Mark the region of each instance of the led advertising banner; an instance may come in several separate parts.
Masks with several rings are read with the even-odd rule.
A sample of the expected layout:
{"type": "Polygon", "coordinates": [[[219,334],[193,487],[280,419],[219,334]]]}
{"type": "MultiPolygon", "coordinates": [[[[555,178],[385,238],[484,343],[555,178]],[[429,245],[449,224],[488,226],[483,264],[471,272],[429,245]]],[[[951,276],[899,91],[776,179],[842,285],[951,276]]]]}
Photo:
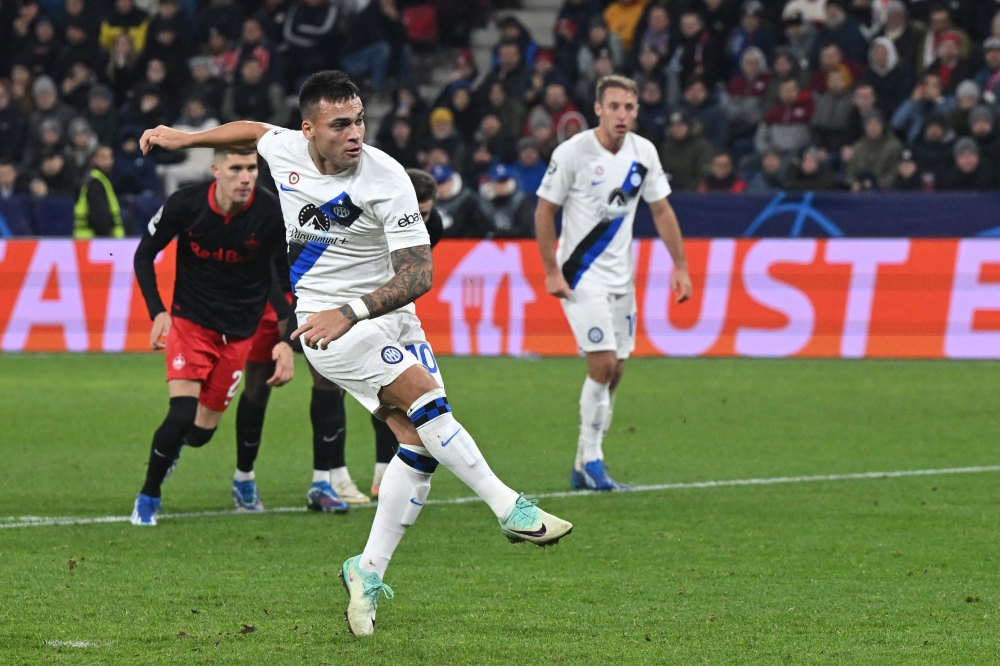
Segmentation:
{"type": "MultiPolygon", "coordinates": [[[[907,358],[1000,358],[1000,240],[828,239],[688,240],[685,245],[694,285],[694,298],[678,306],[670,295],[671,258],[658,240],[635,241],[637,316],[634,329],[637,356],[864,357],[907,358]]],[[[0,240],[0,348],[7,352],[34,351],[106,352],[148,351],[149,319],[132,271],[132,258],[138,239],[81,241],[55,240],[0,240]]],[[[417,302],[417,310],[437,355],[576,355],[577,348],[558,301],[545,293],[542,266],[534,241],[445,241],[435,249],[435,288],[417,302]]],[[[172,245],[159,256],[157,267],[164,302],[171,301],[174,262],[172,245]]]]}

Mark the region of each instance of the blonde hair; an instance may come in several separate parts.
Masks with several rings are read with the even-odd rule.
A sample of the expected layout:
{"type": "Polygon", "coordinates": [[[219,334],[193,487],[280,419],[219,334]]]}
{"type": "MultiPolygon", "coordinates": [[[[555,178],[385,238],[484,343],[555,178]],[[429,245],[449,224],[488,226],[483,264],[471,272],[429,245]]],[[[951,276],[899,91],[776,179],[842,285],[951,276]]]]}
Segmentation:
{"type": "Polygon", "coordinates": [[[624,76],[618,75],[609,75],[603,77],[597,82],[596,89],[596,99],[599,103],[602,101],[604,92],[610,88],[617,88],[625,90],[632,93],[637,97],[639,96],[639,88],[635,81],[624,76]]]}

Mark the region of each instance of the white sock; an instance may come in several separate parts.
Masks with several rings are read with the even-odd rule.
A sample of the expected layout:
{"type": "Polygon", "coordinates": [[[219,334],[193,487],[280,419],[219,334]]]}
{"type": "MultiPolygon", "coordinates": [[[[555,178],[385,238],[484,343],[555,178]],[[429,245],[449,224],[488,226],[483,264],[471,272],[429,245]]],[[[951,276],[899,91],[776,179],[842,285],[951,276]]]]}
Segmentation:
{"type": "MultiPolygon", "coordinates": [[[[610,399],[606,418],[602,429],[601,442],[601,446],[603,447],[603,438],[606,438],[610,428],[613,417],[615,404],[616,390],[609,388],[609,393],[610,399]]],[[[603,460],[603,449],[602,447],[601,451],[603,460]]]]}
{"type": "Polygon", "coordinates": [[[374,469],[372,485],[375,486],[380,486],[382,480],[389,463],[380,463],[376,462],[374,469]]]}
{"type": "Polygon", "coordinates": [[[579,465],[578,471],[583,470],[583,464],[596,460],[603,460],[603,453],[601,447],[605,425],[608,419],[608,414],[610,410],[610,395],[609,384],[597,382],[587,375],[584,383],[580,399],[580,432],[578,440],[577,461],[579,465]]]}
{"type": "Polygon", "coordinates": [[[360,559],[360,566],[364,571],[374,572],[383,577],[393,553],[407,528],[414,523],[430,491],[431,474],[420,472],[409,466],[401,459],[395,457],[388,465],[381,484],[378,505],[369,538],[360,559]]]}
{"type": "Polygon", "coordinates": [[[314,470],[312,483],[318,483],[325,482],[329,483],[330,479],[330,475],[329,470],[314,470]]]}
{"type": "Polygon", "coordinates": [[[336,485],[345,481],[350,481],[351,479],[346,466],[334,468],[329,471],[329,477],[331,485],[337,486],[336,485]]]}
{"type": "Polygon", "coordinates": [[[253,470],[249,472],[243,472],[237,469],[234,474],[234,480],[241,482],[247,481],[255,479],[255,474],[253,470]]]}
{"type": "MultiPolygon", "coordinates": [[[[428,452],[474,491],[479,497],[485,501],[500,520],[506,519],[519,495],[501,482],[492,472],[472,438],[454,418],[450,411],[444,411],[418,426],[417,431],[428,452]]],[[[444,389],[436,389],[422,396],[407,411],[412,420],[414,414],[437,399],[445,399],[444,389]]]]}

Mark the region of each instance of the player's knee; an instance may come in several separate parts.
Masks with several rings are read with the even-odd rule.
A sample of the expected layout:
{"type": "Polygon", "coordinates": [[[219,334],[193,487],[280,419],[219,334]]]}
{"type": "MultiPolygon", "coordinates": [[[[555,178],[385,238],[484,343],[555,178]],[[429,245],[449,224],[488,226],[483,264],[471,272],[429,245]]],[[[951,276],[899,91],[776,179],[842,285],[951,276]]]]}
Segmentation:
{"type": "Polygon", "coordinates": [[[615,365],[610,382],[610,388],[612,391],[616,390],[623,377],[624,371],[624,361],[619,360],[615,365]]]}
{"type": "Polygon", "coordinates": [[[588,372],[589,377],[600,384],[610,384],[614,378],[615,372],[615,366],[613,361],[602,360],[589,363],[588,372]]]}
{"type": "Polygon", "coordinates": [[[245,398],[262,407],[266,406],[270,396],[271,388],[266,382],[274,374],[274,363],[268,363],[264,364],[258,363],[248,362],[245,369],[245,378],[243,394],[245,398]]]}
{"type": "Polygon", "coordinates": [[[419,472],[429,475],[433,474],[439,463],[436,459],[428,455],[424,447],[415,447],[408,445],[402,445],[396,455],[406,465],[419,472]]]}
{"type": "Polygon", "coordinates": [[[197,412],[198,404],[198,400],[196,397],[184,396],[170,398],[170,404],[166,420],[186,430],[194,424],[197,412]]]}
{"type": "Polygon", "coordinates": [[[204,428],[193,424],[185,437],[184,443],[189,446],[196,448],[202,447],[211,440],[217,428],[204,428]]]}

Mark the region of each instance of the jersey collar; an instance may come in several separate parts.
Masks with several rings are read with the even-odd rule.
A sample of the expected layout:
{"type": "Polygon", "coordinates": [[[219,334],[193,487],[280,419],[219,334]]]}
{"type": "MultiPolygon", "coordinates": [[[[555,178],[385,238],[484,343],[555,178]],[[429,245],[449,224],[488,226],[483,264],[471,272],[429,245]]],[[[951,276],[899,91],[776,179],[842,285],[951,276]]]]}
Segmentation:
{"type": "Polygon", "coordinates": [[[244,207],[232,215],[226,215],[219,209],[214,195],[217,187],[217,181],[211,183],[208,193],[208,203],[212,211],[223,218],[226,225],[236,216],[248,209],[252,204],[254,200],[256,192],[256,186],[252,191],[249,199],[244,207]]]}

